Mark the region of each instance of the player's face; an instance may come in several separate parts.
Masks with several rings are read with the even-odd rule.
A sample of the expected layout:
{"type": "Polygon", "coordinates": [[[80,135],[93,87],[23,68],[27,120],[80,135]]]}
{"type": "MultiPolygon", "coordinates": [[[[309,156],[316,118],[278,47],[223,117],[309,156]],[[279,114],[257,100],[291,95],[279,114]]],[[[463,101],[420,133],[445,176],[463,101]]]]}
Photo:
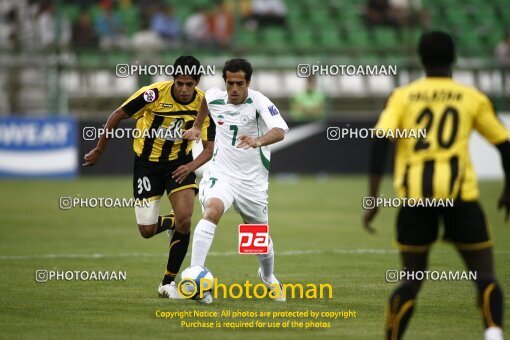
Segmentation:
{"type": "Polygon", "coordinates": [[[245,71],[232,72],[226,71],[226,86],[228,95],[228,99],[229,103],[235,104],[235,105],[243,103],[246,99],[248,95],[248,91],[249,83],[246,79],[245,71]]]}
{"type": "Polygon", "coordinates": [[[198,84],[198,82],[190,76],[177,76],[174,80],[173,92],[173,96],[179,101],[184,103],[188,103],[192,100],[195,90],[195,88],[198,84]]]}

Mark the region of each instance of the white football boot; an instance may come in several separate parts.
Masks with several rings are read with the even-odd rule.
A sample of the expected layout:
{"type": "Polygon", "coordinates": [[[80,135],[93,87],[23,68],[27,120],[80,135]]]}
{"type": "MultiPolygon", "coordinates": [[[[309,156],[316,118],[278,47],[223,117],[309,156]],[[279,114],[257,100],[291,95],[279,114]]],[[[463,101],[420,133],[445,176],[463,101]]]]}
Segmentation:
{"type": "Polygon", "coordinates": [[[267,288],[270,293],[270,297],[275,301],[280,302],[285,302],[286,300],[285,292],[282,285],[279,282],[273,274],[270,281],[265,281],[262,275],[261,269],[259,268],[258,272],[259,276],[263,283],[267,288]],[[271,296],[279,296],[275,298],[271,296]]]}
{"type": "Polygon", "coordinates": [[[159,297],[163,298],[176,299],[181,299],[183,298],[178,292],[177,286],[173,280],[170,284],[162,285],[160,283],[158,290],[159,297]]]}
{"type": "Polygon", "coordinates": [[[195,298],[199,303],[206,304],[210,304],[213,302],[213,298],[211,292],[209,291],[205,291],[203,294],[203,298],[198,298],[200,297],[195,298]]]}
{"type": "Polygon", "coordinates": [[[503,333],[501,328],[497,327],[490,327],[486,329],[484,335],[484,340],[503,340],[503,333]]]}

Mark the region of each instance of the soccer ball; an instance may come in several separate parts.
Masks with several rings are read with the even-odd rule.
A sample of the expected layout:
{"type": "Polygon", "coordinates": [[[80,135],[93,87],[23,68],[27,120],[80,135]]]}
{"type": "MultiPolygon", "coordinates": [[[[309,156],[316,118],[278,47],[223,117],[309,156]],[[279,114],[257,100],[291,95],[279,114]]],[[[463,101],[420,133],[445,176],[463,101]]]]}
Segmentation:
{"type": "Polygon", "coordinates": [[[201,297],[201,292],[210,291],[213,287],[214,278],[211,272],[206,268],[202,266],[190,266],[184,270],[181,274],[181,280],[178,288],[183,296],[187,298],[200,299],[201,297]]]}

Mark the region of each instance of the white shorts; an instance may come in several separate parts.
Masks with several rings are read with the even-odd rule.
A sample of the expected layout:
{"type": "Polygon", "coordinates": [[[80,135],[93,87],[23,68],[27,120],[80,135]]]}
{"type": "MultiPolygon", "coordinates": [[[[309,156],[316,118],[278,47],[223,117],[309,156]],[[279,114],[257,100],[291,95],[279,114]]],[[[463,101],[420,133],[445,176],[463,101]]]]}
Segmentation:
{"type": "Polygon", "coordinates": [[[225,176],[211,175],[209,171],[205,171],[204,176],[201,181],[199,187],[199,199],[202,205],[202,210],[204,210],[206,201],[211,198],[218,198],[224,203],[224,214],[228,211],[233,204],[235,209],[240,215],[245,223],[262,224],[268,224],[268,200],[267,191],[248,186],[244,183],[226,178],[225,176]]]}

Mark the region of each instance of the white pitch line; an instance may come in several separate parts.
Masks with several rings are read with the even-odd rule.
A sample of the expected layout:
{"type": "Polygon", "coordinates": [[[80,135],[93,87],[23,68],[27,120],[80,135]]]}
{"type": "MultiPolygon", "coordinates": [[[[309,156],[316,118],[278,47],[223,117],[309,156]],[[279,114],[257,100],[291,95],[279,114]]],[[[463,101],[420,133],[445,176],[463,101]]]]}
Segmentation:
{"type": "MultiPolygon", "coordinates": [[[[49,259],[92,259],[115,258],[148,257],[163,257],[168,255],[161,253],[132,253],[104,254],[96,253],[94,254],[53,254],[31,255],[0,255],[0,260],[26,260],[49,259]]],[[[276,256],[291,256],[312,255],[335,254],[398,254],[398,249],[368,249],[337,249],[315,250],[293,250],[276,252],[276,256]]],[[[236,252],[231,251],[227,252],[209,252],[208,256],[218,257],[227,256],[235,256],[240,255],[236,252]]],[[[508,254],[510,251],[501,250],[499,251],[494,251],[495,254],[508,254]]],[[[433,252],[447,252],[444,250],[433,250],[433,252]]],[[[189,257],[190,253],[185,256],[189,257]]]]}
{"type": "MultiPolygon", "coordinates": [[[[136,257],[160,257],[165,256],[168,254],[150,253],[131,253],[105,254],[96,253],[94,254],[53,254],[31,255],[0,255],[0,260],[22,260],[45,259],[94,259],[113,258],[136,257]]],[[[277,252],[276,256],[297,256],[304,255],[337,254],[395,254],[398,250],[388,249],[331,249],[327,250],[294,250],[277,252]]],[[[210,252],[208,256],[218,257],[225,256],[233,256],[240,255],[236,252],[231,251],[229,252],[210,252]]],[[[190,256],[189,252],[186,256],[190,256]]]]}

